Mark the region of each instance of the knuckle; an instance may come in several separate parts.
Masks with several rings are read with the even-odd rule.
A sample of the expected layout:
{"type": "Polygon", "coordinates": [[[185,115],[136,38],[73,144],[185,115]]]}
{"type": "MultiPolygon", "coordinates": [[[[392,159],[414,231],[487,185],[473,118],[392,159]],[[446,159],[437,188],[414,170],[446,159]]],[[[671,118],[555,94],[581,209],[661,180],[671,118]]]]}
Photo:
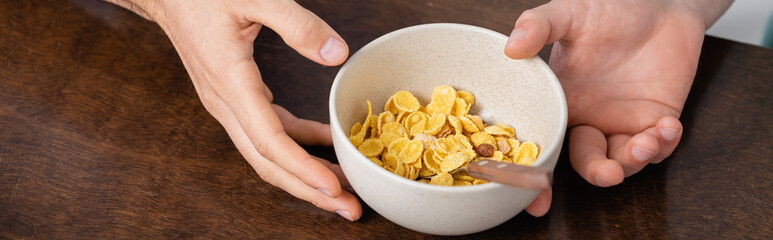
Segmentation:
{"type": "Polygon", "coordinates": [[[268,87],[263,87],[263,89],[265,96],[268,101],[269,102],[273,102],[273,95],[271,91],[268,87]]]}
{"type": "Polygon", "coordinates": [[[202,96],[201,99],[202,104],[203,106],[210,114],[215,115],[219,115],[220,110],[217,105],[211,98],[202,96]]]}
{"type": "Polygon", "coordinates": [[[283,129],[279,129],[265,137],[256,136],[252,136],[248,137],[251,139],[255,139],[258,141],[255,141],[255,146],[258,152],[265,155],[268,158],[273,161],[273,156],[268,155],[270,152],[268,148],[270,143],[275,142],[275,139],[283,134],[286,134],[284,130],[283,129]]]}
{"type": "Polygon", "coordinates": [[[287,25],[293,27],[291,34],[287,40],[289,45],[297,45],[306,41],[312,38],[319,24],[317,22],[317,18],[308,15],[311,13],[304,9],[298,10],[292,10],[292,16],[288,19],[290,25],[287,25]]]}
{"type": "Polygon", "coordinates": [[[272,185],[276,185],[276,174],[272,171],[267,171],[262,168],[260,169],[256,169],[258,173],[258,174],[262,180],[272,185]]]}
{"type": "Polygon", "coordinates": [[[306,157],[299,159],[299,163],[303,166],[309,166],[312,164],[318,163],[318,161],[317,161],[311,157],[311,155],[306,154],[306,157]]]}
{"type": "Polygon", "coordinates": [[[314,127],[318,132],[322,132],[326,131],[327,125],[320,122],[313,121],[312,124],[314,127]]]}
{"type": "Polygon", "coordinates": [[[300,123],[299,121],[300,119],[290,114],[287,115],[289,115],[285,121],[287,121],[283,123],[287,126],[288,129],[298,129],[300,123]]]}
{"type": "Polygon", "coordinates": [[[308,202],[312,203],[315,207],[322,208],[322,201],[318,198],[313,198],[308,202]]]}
{"type": "Polygon", "coordinates": [[[203,106],[214,118],[220,122],[222,121],[223,117],[224,111],[217,103],[218,100],[213,98],[212,96],[208,96],[202,95],[200,98],[203,106]]]}
{"type": "Polygon", "coordinates": [[[315,138],[314,143],[316,144],[320,144],[326,142],[327,139],[332,138],[325,135],[324,134],[324,133],[328,133],[326,125],[318,122],[314,122],[315,128],[314,128],[318,134],[319,132],[319,137],[317,138],[315,138]]]}
{"type": "Polygon", "coordinates": [[[539,15],[539,13],[534,9],[530,9],[525,11],[521,14],[520,19],[531,19],[539,15]]]}

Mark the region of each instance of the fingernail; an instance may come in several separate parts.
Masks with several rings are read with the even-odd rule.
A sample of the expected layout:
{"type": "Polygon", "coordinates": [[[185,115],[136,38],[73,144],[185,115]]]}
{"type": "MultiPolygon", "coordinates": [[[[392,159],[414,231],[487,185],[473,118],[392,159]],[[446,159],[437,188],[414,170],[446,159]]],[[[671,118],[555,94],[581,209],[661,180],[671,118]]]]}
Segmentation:
{"type": "Polygon", "coordinates": [[[344,218],[350,221],[354,221],[349,212],[345,210],[336,210],[336,214],[337,213],[344,218]]]}
{"type": "Polygon", "coordinates": [[[655,153],[642,148],[637,146],[634,146],[632,150],[632,153],[635,158],[640,161],[645,161],[651,159],[654,155],[655,153]]]}
{"type": "Polygon", "coordinates": [[[336,63],[340,61],[344,57],[346,51],[345,46],[341,41],[334,37],[330,37],[321,49],[320,52],[321,57],[326,61],[332,63],[336,63]]]}
{"type": "Polygon", "coordinates": [[[527,37],[527,32],[524,30],[520,28],[516,28],[518,29],[513,30],[509,37],[507,44],[508,45],[509,45],[514,42],[524,39],[527,37]]]}
{"type": "Polygon", "coordinates": [[[596,176],[595,179],[597,184],[602,187],[608,187],[613,185],[601,177],[600,176],[596,176]]]}
{"type": "Polygon", "coordinates": [[[318,188],[317,190],[318,190],[324,194],[330,197],[333,197],[330,191],[326,189],[322,188],[318,188]]]}
{"type": "Polygon", "coordinates": [[[678,135],[679,131],[675,129],[667,128],[662,128],[664,129],[660,129],[661,136],[665,139],[668,140],[674,140],[678,135]]]}

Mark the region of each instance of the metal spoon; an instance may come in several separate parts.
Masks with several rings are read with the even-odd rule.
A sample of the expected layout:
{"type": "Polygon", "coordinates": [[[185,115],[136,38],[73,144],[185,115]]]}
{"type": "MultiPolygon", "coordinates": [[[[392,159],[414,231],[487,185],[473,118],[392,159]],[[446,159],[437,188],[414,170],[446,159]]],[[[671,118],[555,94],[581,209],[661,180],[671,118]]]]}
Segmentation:
{"type": "MultiPolygon", "coordinates": [[[[478,179],[494,182],[520,188],[529,189],[542,189],[550,187],[552,182],[552,172],[543,168],[507,163],[486,159],[475,162],[471,162],[467,167],[461,167],[448,172],[452,174],[461,171],[467,171],[471,177],[478,179]]],[[[426,179],[430,179],[436,175],[420,177],[426,179]]]]}

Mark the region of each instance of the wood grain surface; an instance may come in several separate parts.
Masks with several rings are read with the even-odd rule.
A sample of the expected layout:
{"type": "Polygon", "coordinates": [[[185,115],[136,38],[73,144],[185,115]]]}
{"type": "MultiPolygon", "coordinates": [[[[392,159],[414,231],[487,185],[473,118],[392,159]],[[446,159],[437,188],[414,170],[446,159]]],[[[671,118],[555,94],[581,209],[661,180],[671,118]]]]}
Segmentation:
{"type": "MultiPolygon", "coordinates": [[[[238,152],[221,126],[204,109],[174,48],[158,26],[116,6],[93,0],[38,1],[0,0],[0,238],[19,239],[160,239],[182,238],[221,239],[433,239],[442,237],[424,235],[395,225],[366,206],[360,221],[350,222],[296,198],[262,181],[238,152]]],[[[523,213],[495,228],[464,238],[528,239],[773,239],[773,50],[707,37],[703,47],[698,72],[682,117],[685,128],[682,143],[665,163],[649,166],[617,187],[600,188],[590,185],[572,170],[564,151],[555,172],[553,208],[545,217],[535,218],[523,213]]],[[[508,34],[520,13],[545,1],[490,1],[438,0],[330,1],[306,0],[298,2],[323,18],[347,40],[352,53],[377,37],[400,28],[423,23],[452,22],[477,25],[508,34]]],[[[324,67],[307,60],[285,45],[275,33],[264,27],[255,44],[255,58],[276,102],[300,117],[328,122],[328,94],[338,67],[324,67]]],[[[331,147],[305,147],[310,153],[336,161],[331,147]]]]}

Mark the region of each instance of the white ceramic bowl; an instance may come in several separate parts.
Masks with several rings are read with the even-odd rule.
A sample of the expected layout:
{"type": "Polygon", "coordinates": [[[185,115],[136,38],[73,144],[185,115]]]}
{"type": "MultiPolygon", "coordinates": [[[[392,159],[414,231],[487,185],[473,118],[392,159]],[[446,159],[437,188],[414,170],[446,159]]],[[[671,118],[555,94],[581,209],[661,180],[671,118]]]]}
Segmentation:
{"type": "Polygon", "coordinates": [[[539,191],[514,188],[494,183],[463,187],[436,186],[408,180],[385,170],[368,160],[348,140],[348,130],[356,122],[361,121],[367,116],[365,100],[371,100],[375,114],[382,112],[386,100],[398,90],[411,91],[423,105],[428,104],[433,88],[447,84],[458,90],[465,90],[475,94],[475,102],[470,112],[479,115],[488,123],[504,123],[514,127],[518,140],[535,142],[540,148],[540,154],[534,165],[552,170],[557,162],[567,125],[567,108],[564,94],[560,84],[545,62],[537,57],[524,60],[511,60],[503,53],[507,37],[503,34],[479,27],[459,24],[425,24],[406,28],[389,33],[369,43],[352,56],[340,70],[332,86],[329,104],[333,141],[338,160],[347,178],[358,195],[379,214],[400,225],[419,232],[441,235],[461,235],[485,230],[496,226],[519,214],[536,196],[539,191]]]}

